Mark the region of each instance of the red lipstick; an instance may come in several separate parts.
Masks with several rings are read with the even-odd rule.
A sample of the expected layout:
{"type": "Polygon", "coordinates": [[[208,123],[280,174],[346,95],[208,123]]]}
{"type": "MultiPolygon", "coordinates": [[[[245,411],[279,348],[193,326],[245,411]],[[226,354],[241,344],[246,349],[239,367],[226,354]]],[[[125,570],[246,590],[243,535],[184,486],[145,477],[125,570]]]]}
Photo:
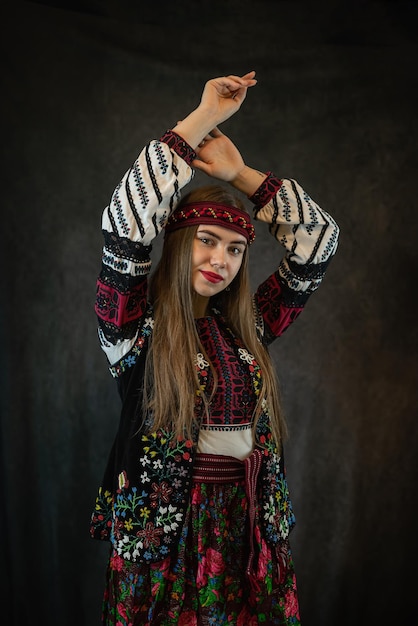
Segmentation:
{"type": "Polygon", "coordinates": [[[217,283],[222,281],[223,277],[221,275],[211,272],[200,270],[205,279],[212,283],[217,283]]]}

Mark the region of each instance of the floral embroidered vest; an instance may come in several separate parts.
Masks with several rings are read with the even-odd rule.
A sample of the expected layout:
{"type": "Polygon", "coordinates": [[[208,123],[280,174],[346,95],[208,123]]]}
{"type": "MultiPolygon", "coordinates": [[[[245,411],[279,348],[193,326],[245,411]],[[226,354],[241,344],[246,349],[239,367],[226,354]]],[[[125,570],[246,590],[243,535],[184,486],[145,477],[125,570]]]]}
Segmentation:
{"type": "MultiPolygon", "coordinates": [[[[149,424],[144,423],[139,409],[142,401],[141,392],[147,349],[153,326],[152,308],[144,317],[140,333],[133,348],[110,372],[120,381],[121,394],[124,400],[119,428],[109,459],[102,485],[99,490],[91,521],[91,534],[93,538],[111,541],[120,556],[134,562],[156,562],[165,558],[177,544],[181,532],[190,498],[192,484],[194,455],[197,448],[199,429],[195,429],[192,439],[179,438],[171,431],[161,430],[149,433],[149,424]]],[[[283,455],[279,453],[272,436],[266,405],[257,423],[255,436],[256,444],[264,452],[258,487],[259,520],[262,531],[268,543],[275,545],[286,539],[295,522],[286,481],[283,455]]],[[[238,355],[249,367],[254,393],[259,396],[261,385],[261,373],[258,364],[233,334],[229,331],[238,355]]],[[[198,354],[196,365],[201,384],[197,399],[197,411],[201,402],[199,395],[204,390],[209,371],[209,364],[198,354]]]]}

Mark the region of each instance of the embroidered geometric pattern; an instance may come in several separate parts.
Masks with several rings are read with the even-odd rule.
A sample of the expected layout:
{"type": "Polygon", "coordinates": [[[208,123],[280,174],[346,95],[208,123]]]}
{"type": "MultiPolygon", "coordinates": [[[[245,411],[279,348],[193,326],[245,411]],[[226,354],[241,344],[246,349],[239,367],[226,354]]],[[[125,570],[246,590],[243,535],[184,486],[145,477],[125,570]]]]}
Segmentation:
{"type": "MultiPolygon", "coordinates": [[[[255,407],[255,400],[248,362],[243,362],[241,354],[231,346],[230,338],[214,316],[198,319],[196,323],[201,342],[217,374],[217,386],[216,393],[210,403],[208,419],[210,424],[238,425],[243,423],[248,424],[253,414],[255,407]]],[[[207,397],[211,396],[213,388],[213,377],[208,362],[205,368],[201,367],[197,370],[200,378],[204,377],[205,392],[207,397]]]]}
{"type": "Polygon", "coordinates": [[[249,199],[252,204],[256,207],[262,207],[266,205],[276,194],[280,188],[282,184],[282,179],[280,179],[271,172],[268,171],[266,177],[254,194],[249,199]]]}
{"type": "Polygon", "coordinates": [[[167,130],[162,136],[160,141],[165,143],[179,156],[189,165],[191,165],[192,161],[196,159],[196,152],[185,142],[183,138],[176,133],[171,130],[167,130]]]}
{"type": "Polygon", "coordinates": [[[186,204],[172,213],[167,222],[166,227],[166,232],[170,232],[177,229],[188,226],[204,224],[212,224],[229,228],[243,235],[251,245],[255,238],[255,231],[248,214],[235,207],[215,202],[208,203],[200,202],[196,202],[192,204],[186,204]]]}

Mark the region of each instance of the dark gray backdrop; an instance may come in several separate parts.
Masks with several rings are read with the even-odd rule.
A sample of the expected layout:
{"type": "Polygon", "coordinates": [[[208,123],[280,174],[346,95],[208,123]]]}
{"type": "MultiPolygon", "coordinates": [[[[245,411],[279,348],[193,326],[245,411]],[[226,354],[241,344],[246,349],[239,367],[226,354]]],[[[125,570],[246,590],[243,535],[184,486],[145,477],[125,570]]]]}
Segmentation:
{"type": "MultiPolygon", "coordinates": [[[[274,346],[273,354],[279,370],[291,436],[287,446],[287,470],[298,524],[292,536],[304,626],[393,625],[415,623],[417,616],[416,572],[417,550],[416,490],[417,474],[417,326],[414,308],[417,272],[417,127],[415,2],[319,3],[266,1],[108,2],[81,1],[62,3],[13,2],[2,14],[2,162],[1,487],[2,624],[12,625],[97,626],[99,621],[107,547],[88,538],[89,517],[118,419],[119,401],[97,341],[93,304],[101,251],[100,217],[116,183],[147,140],[159,136],[198,103],[205,80],[218,75],[256,70],[259,81],[239,113],[222,127],[236,141],[249,165],[297,179],[342,226],[340,249],[321,287],[296,325],[274,346]]],[[[254,285],[276,266],[279,252],[270,236],[257,226],[258,239],[251,255],[254,285]]],[[[193,184],[208,182],[202,173],[193,184]]]]}

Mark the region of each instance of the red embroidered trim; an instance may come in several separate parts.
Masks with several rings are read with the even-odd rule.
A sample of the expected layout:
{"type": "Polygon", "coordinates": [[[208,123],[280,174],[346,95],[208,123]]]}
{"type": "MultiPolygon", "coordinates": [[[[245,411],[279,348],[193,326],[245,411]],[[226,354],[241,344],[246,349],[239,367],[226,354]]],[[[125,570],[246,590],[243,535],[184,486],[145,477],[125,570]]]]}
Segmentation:
{"type": "Polygon", "coordinates": [[[251,245],[255,238],[255,231],[250,218],[249,214],[235,207],[215,202],[194,202],[196,203],[186,204],[175,210],[169,218],[165,228],[167,232],[194,225],[207,224],[213,224],[229,228],[243,235],[251,245]]]}

